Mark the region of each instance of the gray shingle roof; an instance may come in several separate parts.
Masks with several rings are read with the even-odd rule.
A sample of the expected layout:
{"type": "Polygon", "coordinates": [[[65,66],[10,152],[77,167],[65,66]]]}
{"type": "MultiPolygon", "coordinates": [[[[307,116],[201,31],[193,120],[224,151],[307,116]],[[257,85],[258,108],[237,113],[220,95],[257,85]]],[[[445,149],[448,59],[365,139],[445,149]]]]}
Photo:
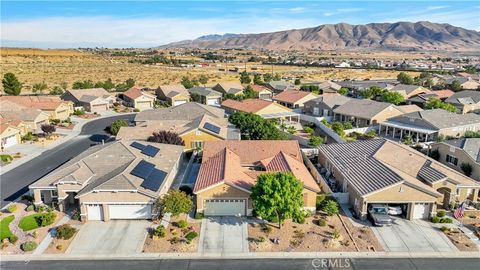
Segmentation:
{"type": "Polygon", "coordinates": [[[445,141],[446,144],[462,149],[474,160],[478,163],[480,163],[480,138],[463,138],[461,139],[457,139],[445,141]]]}
{"type": "Polygon", "coordinates": [[[418,174],[417,176],[421,179],[429,183],[434,183],[440,180],[447,178],[447,175],[446,175],[439,171],[431,167],[432,162],[430,160],[426,160],[424,164],[420,170],[419,169],[418,174]]]}
{"type": "Polygon", "coordinates": [[[467,114],[460,114],[452,113],[442,109],[433,109],[431,110],[427,110],[409,113],[391,118],[388,120],[394,122],[399,121],[411,124],[409,125],[427,126],[431,126],[431,127],[439,130],[442,129],[466,125],[480,123],[480,115],[475,114],[471,113],[467,114]]]}
{"type": "Polygon", "coordinates": [[[201,95],[199,96],[217,97],[222,97],[222,93],[216,91],[210,88],[206,87],[194,87],[189,89],[188,90],[190,94],[191,94],[195,93],[201,95]]]}
{"type": "Polygon", "coordinates": [[[220,108],[215,107],[201,104],[193,102],[188,102],[177,106],[152,110],[143,111],[139,113],[134,117],[136,122],[150,121],[173,120],[192,120],[205,114],[209,115],[213,117],[224,118],[224,110],[220,108]]]}
{"type": "Polygon", "coordinates": [[[365,195],[375,191],[403,181],[401,177],[375,158],[374,155],[386,141],[382,139],[376,140],[360,141],[348,143],[323,145],[319,146],[320,152],[325,154],[329,161],[341,171],[350,185],[361,195],[365,195]]]}
{"type": "Polygon", "coordinates": [[[480,91],[466,90],[458,92],[457,92],[453,95],[445,100],[445,102],[460,105],[475,104],[480,102],[480,91]]]}
{"type": "Polygon", "coordinates": [[[336,106],[342,105],[351,100],[352,99],[342,95],[325,95],[323,96],[318,97],[320,98],[313,99],[306,102],[305,101],[305,105],[314,106],[319,103],[323,103],[331,109],[332,109],[336,106]]]}
{"type": "Polygon", "coordinates": [[[339,106],[333,110],[334,113],[339,114],[352,116],[365,119],[370,119],[372,118],[381,112],[393,106],[392,104],[384,102],[379,102],[371,100],[365,99],[352,99],[347,102],[339,106]]]}
{"type": "Polygon", "coordinates": [[[420,87],[421,86],[415,85],[411,85],[399,84],[395,86],[390,90],[395,91],[405,91],[407,95],[408,94],[414,91],[420,87]]]}

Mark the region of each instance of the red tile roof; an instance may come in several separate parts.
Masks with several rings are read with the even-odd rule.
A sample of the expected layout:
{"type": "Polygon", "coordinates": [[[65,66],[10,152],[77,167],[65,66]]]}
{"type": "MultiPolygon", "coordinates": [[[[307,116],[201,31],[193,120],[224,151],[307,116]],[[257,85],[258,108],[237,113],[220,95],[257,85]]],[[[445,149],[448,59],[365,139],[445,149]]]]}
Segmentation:
{"type": "Polygon", "coordinates": [[[0,100],[6,100],[17,104],[21,106],[39,109],[42,110],[54,110],[59,107],[63,103],[68,103],[64,101],[57,97],[32,96],[0,96],[0,100]]]}
{"type": "Polygon", "coordinates": [[[445,89],[447,90],[437,90],[432,92],[437,95],[440,99],[445,99],[449,97],[450,97],[456,93],[451,90],[445,89]]]}
{"type": "Polygon", "coordinates": [[[241,101],[231,100],[233,99],[228,99],[224,101],[220,104],[224,107],[244,112],[249,112],[254,113],[259,111],[272,104],[273,102],[260,99],[247,99],[240,102],[241,101]]]}
{"type": "Polygon", "coordinates": [[[141,90],[135,87],[133,87],[123,93],[123,95],[128,97],[134,100],[135,99],[142,96],[143,94],[141,90]]]}
{"type": "Polygon", "coordinates": [[[212,141],[204,143],[203,159],[194,189],[194,193],[201,192],[210,187],[223,183],[249,190],[255,183],[258,175],[267,172],[290,172],[298,179],[303,182],[305,187],[315,192],[319,192],[320,190],[317,184],[304,164],[300,149],[297,141],[266,141],[212,141]],[[259,167],[264,168],[261,170],[252,170],[251,167],[259,167]]]}
{"type": "Polygon", "coordinates": [[[310,92],[293,90],[285,90],[272,98],[273,100],[278,101],[289,103],[294,103],[307,96],[311,94],[310,92]]]}

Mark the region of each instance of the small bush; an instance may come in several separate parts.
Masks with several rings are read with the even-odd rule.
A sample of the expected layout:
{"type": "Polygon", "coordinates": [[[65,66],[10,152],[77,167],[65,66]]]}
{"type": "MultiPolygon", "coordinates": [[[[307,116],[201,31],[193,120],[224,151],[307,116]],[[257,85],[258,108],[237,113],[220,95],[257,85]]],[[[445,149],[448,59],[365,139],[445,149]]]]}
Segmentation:
{"type": "Polygon", "coordinates": [[[32,133],[30,132],[29,132],[20,138],[22,139],[20,140],[25,141],[32,141],[33,139],[34,138],[32,133]]]}
{"type": "Polygon", "coordinates": [[[321,195],[317,195],[316,200],[316,209],[319,210],[320,210],[321,207],[326,197],[326,195],[324,194],[319,194],[321,195]]]}
{"type": "Polygon", "coordinates": [[[443,232],[444,232],[444,233],[449,231],[451,229],[447,228],[449,227],[443,226],[439,229],[443,232]]]}
{"type": "Polygon", "coordinates": [[[321,210],[327,213],[328,216],[332,216],[338,214],[339,212],[338,205],[336,201],[334,200],[329,200],[325,202],[322,207],[321,210]]]}
{"type": "Polygon", "coordinates": [[[14,235],[12,235],[8,237],[9,242],[13,244],[15,244],[18,240],[18,236],[14,235]]]}
{"type": "Polygon", "coordinates": [[[183,220],[181,220],[176,223],[176,224],[178,228],[186,228],[188,225],[187,221],[183,220]]]}
{"type": "Polygon", "coordinates": [[[80,116],[85,115],[85,111],[82,109],[76,109],[75,111],[74,109],[73,115],[78,116],[80,116]]]}
{"type": "Polygon", "coordinates": [[[21,200],[24,200],[29,202],[33,202],[34,199],[33,196],[29,195],[22,195],[21,198],[21,200]]]}
{"type": "Polygon", "coordinates": [[[438,216],[434,216],[434,218],[433,216],[431,220],[432,222],[433,223],[439,223],[440,222],[440,218],[438,216]]]}
{"type": "Polygon", "coordinates": [[[166,236],[166,231],[163,225],[159,225],[155,230],[153,233],[154,236],[162,238],[166,236]]]}
{"type": "Polygon", "coordinates": [[[203,219],[204,218],[204,214],[202,213],[196,213],[194,218],[197,219],[203,219]]]}
{"type": "Polygon", "coordinates": [[[21,249],[26,252],[35,250],[37,248],[38,244],[36,242],[30,241],[28,241],[26,242],[21,245],[21,249]]]}
{"type": "Polygon", "coordinates": [[[453,220],[447,217],[443,218],[441,218],[440,221],[440,223],[452,223],[453,221],[453,220]]]}
{"type": "Polygon", "coordinates": [[[81,215],[79,210],[78,209],[74,209],[76,210],[73,210],[71,219],[74,220],[80,221],[81,219],[81,215]]]}
{"type": "Polygon", "coordinates": [[[36,217],[36,221],[39,226],[40,227],[44,227],[53,224],[54,220],[55,222],[56,214],[52,212],[49,212],[45,214],[40,216],[36,217]]]}
{"type": "Polygon", "coordinates": [[[30,212],[35,210],[35,208],[33,204],[31,205],[29,205],[26,209],[26,211],[30,212]]]}
{"type": "Polygon", "coordinates": [[[332,238],[336,240],[340,238],[340,236],[341,236],[339,231],[335,229],[332,233],[332,238]]]}
{"type": "Polygon", "coordinates": [[[300,213],[293,218],[293,220],[295,223],[304,224],[305,222],[305,214],[302,212],[300,213]]]}
{"type": "Polygon", "coordinates": [[[259,236],[256,241],[260,243],[263,242],[267,241],[265,240],[267,239],[263,236],[259,236]]]}
{"type": "Polygon", "coordinates": [[[10,213],[14,213],[17,209],[17,205],[15,204],[10,205],[7,209],[7,211],[10,213]]]}
{"type": "Polygon", "coordinates": [[[57,250],[62,251],[64,249],[63,245],[57,245],[56,248],[57,250]]]}
{"type": "Polygon", "coordinates": [[[136,108],[132,111],[135,112],[139,112],[141,111],[137,108],[136,108]]]}
{"type": "Polygon", "coordinates": [[[73,237],[74,234],[76,233],[77,229],[73,227],[68,224],[64,224],[64,225],[59,226],[56,231],[56,238],[61,239],[67,240],[73,237]]]}
{"type": "Polygon", "coordinates": [[[446,213],[446,211],[444,210],[440,210],[437,212],[437,216],[441,218],[444,217],[445,217],[446,213]]]}
{"type": "Polygon", "coordinates": [[[198,236],[198,233],[194,231],[192,231],[188,233],[185,237],[187,241],[187,243],[189,243],[198,236]]]}
{"type": "Polygon", "coordinates": [[[173,237],[169,240],[171,244],[175,244],[180,242],[180,239],[176,236],[173,237]]]}
{"type": "Polygon", "coordinates": [[[322,227],[325,227],[327,225],[327,221],[324,219],[319,219],[318,221],[318,225],[322,227]]]}
{"type": "Polygon", "coordinates": [[[266,234],[267,234],[271,233],[272,229],[273,228],[267,225],[262,225],[262,226],[261,230],[266,234]]]}

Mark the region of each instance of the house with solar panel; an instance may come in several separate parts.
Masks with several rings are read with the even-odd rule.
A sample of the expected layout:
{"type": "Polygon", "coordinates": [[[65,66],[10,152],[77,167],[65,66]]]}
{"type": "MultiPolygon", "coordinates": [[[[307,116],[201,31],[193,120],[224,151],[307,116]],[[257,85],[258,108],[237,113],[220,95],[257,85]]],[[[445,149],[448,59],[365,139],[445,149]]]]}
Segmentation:
{"type": "Polygon", "coordinates": [[[28,187],[34,198],[34,205],[49,205],[57,208],[61,211],[68,211],[74,209],[80,209],[82,221],[101,220],[105,221],[120,219],[150,219],[156,215],[153,208],[154,201],[169,190],[173,180],[177,174],[179,163],[184,152],[182,146],[124,140],[92,147],[40,179],[28,187]]]}
{"type": "Polygon", "coordinates": [[[398,206],[402,209],[402,216],[407,219],[427,219],[433,216],[439,208],[447,209],[451,202],[461,203],[467,200],[476,203],[479,199],[480,183],[406,145],[384,139],[374,139],[376,140],[358,141],[348,143],[320,145],[318,157],[319,166],[326,183],[337,198],[342,198],[342,203],[349,203],[356,215],[363,219],[367,217],[368,205],[375,204],[398,206]]]}

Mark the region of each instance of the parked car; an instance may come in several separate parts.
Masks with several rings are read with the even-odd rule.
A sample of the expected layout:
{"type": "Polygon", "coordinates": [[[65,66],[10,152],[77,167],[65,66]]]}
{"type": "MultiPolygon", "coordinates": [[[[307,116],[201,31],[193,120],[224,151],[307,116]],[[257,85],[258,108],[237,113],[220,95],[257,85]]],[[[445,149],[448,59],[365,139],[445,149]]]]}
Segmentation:
{"type": "Polygon", "coordinates": [[[392,219],[388,214],[388,209],[387,205],[381,204],[370,204],[368,208],[368,216],[372,222],[375,226],[381,226],[388,225],[386,226],[392,225],[392,219]]]}
{"type": "Polygon", "coordinates": [[[388,208],[388,213],[389,215],[398,216],[403,214],[403,211],[401,206],[397,205],[389,205],[388,208]]]}

